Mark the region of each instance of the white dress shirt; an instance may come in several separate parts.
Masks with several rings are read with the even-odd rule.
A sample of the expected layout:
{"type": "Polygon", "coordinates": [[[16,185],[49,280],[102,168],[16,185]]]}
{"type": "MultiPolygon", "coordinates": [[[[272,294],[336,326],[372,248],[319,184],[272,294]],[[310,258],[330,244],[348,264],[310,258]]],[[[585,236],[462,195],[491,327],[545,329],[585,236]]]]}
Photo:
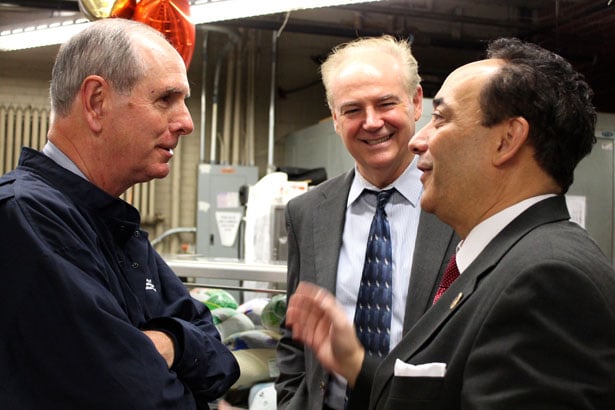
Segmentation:
{"type": "MultiPolygon", "coordinates": [[[[347,203],[346,216],[338,265],[336,287],[336,297],[343,307],[350,321],[354,321],[355,310],[362,274],[370,226],[376,210],[377,200],[376,195],[361,195],[366,188],[373,191],[386,190],[392,188],[396,188],[385,208],[391,231],[392,257],[392,285],[393,293],[390,344],[391,350],[401,339],[414,250],[420,214],[420,198],[422,191],[420,180],[421,171],[417,167],[417,156],[399,178],[383,189],[375,187],[362,177],[355,165],[355,176],[350,189],[347,203]]],[[[343,408],[343,399],[345,395],[345,381],[339,377],[332,379],[326,403],[332,408],[343,408]]]]}

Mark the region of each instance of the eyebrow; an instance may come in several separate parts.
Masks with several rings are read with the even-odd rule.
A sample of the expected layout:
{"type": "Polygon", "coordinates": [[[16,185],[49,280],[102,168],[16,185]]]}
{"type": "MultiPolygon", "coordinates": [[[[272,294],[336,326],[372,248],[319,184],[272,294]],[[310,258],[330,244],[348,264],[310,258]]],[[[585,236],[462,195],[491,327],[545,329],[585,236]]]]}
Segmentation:
{"type": "Polygon", "coordinates": [[[338,108],[341,110],[349,106],[356,106],[361,104],[357,101],[347,101],[349,102],[345,102],[339,105],[338,108]]]}
{"type": "Polygon", "coordinates": [[[400,97],[396,94],[387,94],[382,96],[377,99],[379,101],[384,101],[392,99],[394,99],[398,100],[399,98],[400,97]]]}
{"type": "MultiPolygon", "coordinates": [[[[392,100],[396,100],[396,101],[400,99],[396,94],[389,94],[376,98],[376,102],[380,103],[385,101],[392,100]]],[[[350,106],[358,106],[362,105],[362,102],[357,100],[358,101],[352,100],[354,101],[349,101],[344,103],[339,106],[339,110],[340,109],[350,106]]]]}
{"type": "Polygon", "coordinates": [[[160,95],[185,95],[186,98],[190,97],[190,90],[185,90],[180,88],[174,87],[168,87],[166,88],[165,88],[160,91],[160,95]]]}
{"type": "Polygon", "coordinates": [[[440,106],[441,105],[445,105],[443,98],[439,97],[441,98],[434,98],[432,101],[433,108],[436,108],[440,106]]]}

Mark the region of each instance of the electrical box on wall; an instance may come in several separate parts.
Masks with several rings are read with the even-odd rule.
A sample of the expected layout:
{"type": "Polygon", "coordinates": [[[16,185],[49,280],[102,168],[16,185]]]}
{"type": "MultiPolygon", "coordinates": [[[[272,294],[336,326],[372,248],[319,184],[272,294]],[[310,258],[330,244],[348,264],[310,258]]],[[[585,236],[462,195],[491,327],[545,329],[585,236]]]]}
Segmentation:
{"type": "Polygon", "coordinates": [[[243,186],[256,184],[258,177],[258,168],[246,166],[231,166],[204,164],[200,164],[198,170],[198,181],[196,251],[199,255],[215,258],[225,258],[240,259],[242,255],[243,237],[243,219],[245,215],[245,201],[241,197],[240,192],[243,186]]]}

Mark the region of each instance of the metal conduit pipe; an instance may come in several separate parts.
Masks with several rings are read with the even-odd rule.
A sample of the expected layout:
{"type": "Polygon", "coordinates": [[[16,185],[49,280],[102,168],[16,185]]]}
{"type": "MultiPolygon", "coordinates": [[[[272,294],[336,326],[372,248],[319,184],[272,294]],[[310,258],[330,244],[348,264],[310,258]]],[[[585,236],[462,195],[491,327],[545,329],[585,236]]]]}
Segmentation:
{"type": "Polygon", "coordinates": [[[178,228],[173,228],[165,231],[159,236],[151,241],[151,246],[155,246],[161,242],[166,238],[172,235],[174,235],[182,233],[196,233],[197,229],[194,227],[176,227],[178,228]]]}
{"type": "Polygon", "coordinates": [[[232,135],[232,141],[231,164],[236,165],[241,165],[240,148],[241,145],[242,117],[241,109],[242,105],[242,90],[243,92],[241,69],[244,66],[243,61],[243,54],[241,48],[237,51],[235,70],[232,74],[234,79],[234,92],[232,112],[232,119],[231,123],[233,124],[232,135]]]}
{"type": "Polygon", "coordinates": [[[210,148],[210,163],[215,164],[216,162],[217,140],[217,131],[219,96],[219,88],[221,67],[226,56],[233,46],[233,42],[228,42],[224,47],[217,60],[215,70],[212,97],[211,143],[210,148]]]}
{"type": "Polygon", "coordinates": [[[207,55],[208,31],[204,31],[204,37],[202,45],[202,75],[201,92],[200,127],[200,146],[199,163],[205,163],[205,148],[206,144],[205,139],[206,104],[206,81],[207,63],[208,59],[207,55]]]}
{"type": "MultiPolygon", "coordinates": [[[[205,135],[206,105],[206,83],[207,85],[206,77],[208,57],[208,33],[211,31],[227,34],[231,41],[234,43],[240,42],[240,37],[237,31],[229,28],[209,24],[196,26],[201,30],[203,30],[205,34],[202,47],[202,76],[201,101],[200,152],[200,163],[205,162],[205,153],[206,139],[205,135]]],[[[213,95],[212,100],[212,113],[216,114],[212,119],[212,123],[217,122],[217,99],[219,78],[219,68],[229,48],[227,44],[218,60],[215,74],[213,95]]],[[[210,154],[210,159],[211,163],[215,163],[216,140],[217,124],[213,124],[211,137],[212,141],[212,146],[210,154]]]]}
{"type": "Polygon", "coordinates": [[[223,121],[223,127],[219,160],[220,164],[234,164],[231,160],[231,136],[233,125],[238,126],[238,123],[234,124],[232,117],[235,97],[233,90],[236,86],[234,83],[235,68],[236,62],[235,48],[234,47],[230,49],[228,54],[226,72],[226,78],[225,99],[223,121]]]}
{"type": "Polygon", "coordinates": [[[269,111],[269,121],[268,144],[268,157],[267,174],[271,173],[275,171],[275,166],[273,161],[274,155],[275,108],[275,100],[276,78],[277,43],[278,32],[273,30],[272,37],[272,47],[271,70],[270,104],[269,111]]]}
{"type": "Polygon", "coordinates": [[[256,72],[256,44],[258,43],[255,39],[255,37],[260,39],[260,35],[257,33],[250,36],[250,46],[248,47],[247,78],[246,95],[247,99],[246,116],[246,141],[245,148],[246,164],[250,166],[254,166],[255,162],[254,148],[255,140],[255,94],[256,72]]]}

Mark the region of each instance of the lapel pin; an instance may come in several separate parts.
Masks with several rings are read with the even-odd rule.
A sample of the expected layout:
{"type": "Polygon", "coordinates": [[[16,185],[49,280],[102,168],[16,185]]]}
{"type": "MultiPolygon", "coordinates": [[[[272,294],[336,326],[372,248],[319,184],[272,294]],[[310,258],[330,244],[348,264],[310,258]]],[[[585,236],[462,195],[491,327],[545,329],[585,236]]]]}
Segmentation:
{"type": "Polygon", "coordinates": [[[451,310],[455,308],[461,300],[463,296],[463,294],[461,291],[455,298],[450,305],[450,307],[449,309],[451,310]]]}

